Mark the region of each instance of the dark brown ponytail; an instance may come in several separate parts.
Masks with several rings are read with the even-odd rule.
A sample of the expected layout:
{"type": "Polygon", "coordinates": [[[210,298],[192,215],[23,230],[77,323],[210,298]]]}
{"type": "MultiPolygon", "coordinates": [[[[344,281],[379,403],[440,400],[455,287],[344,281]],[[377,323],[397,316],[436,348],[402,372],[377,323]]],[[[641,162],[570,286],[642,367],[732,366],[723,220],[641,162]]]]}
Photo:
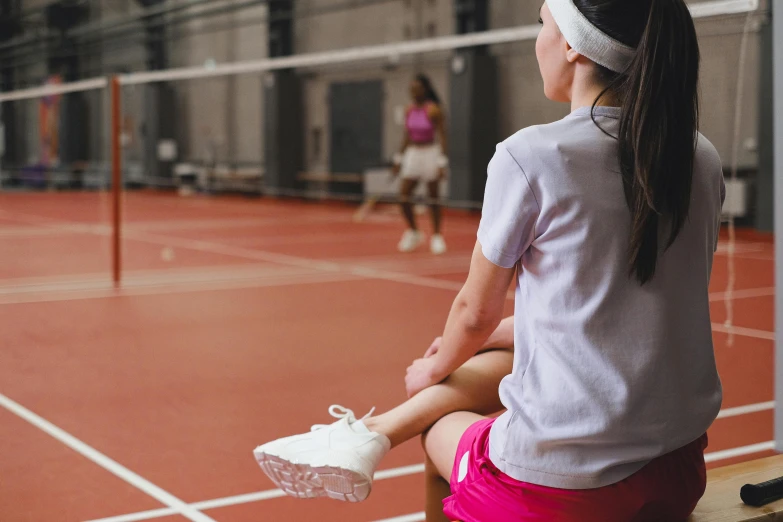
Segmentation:
{"type": "Polygon", "coordinates": [[[627,70],[619,75],[599,66],[599,75],[609,91],[620,100],[622,107],[618,139],[621,169],[626,198],[632,217],[628,272],[644,285],[654,277],[663,240],[665,249],[671,246],[681,231],[688,218],[699,117],[698,86],[700,55],[694,22],[684,0],[574,0],[575,4],[594,25],[617,40],[637,48],[637,54],[627,70]]]}

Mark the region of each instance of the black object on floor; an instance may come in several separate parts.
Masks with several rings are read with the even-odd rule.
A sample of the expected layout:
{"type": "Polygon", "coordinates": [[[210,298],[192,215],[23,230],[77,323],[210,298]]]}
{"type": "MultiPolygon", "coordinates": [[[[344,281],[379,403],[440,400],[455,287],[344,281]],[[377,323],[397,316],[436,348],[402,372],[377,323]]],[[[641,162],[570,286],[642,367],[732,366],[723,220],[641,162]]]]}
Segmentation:
{"type": "Polygon", "coordinates": [[[755,485],[749,484],[742,487],[740,493],[740,497],[745,504],[752,506],[759,507],[783,498],[783,477],[781,477],[755,485]]]}

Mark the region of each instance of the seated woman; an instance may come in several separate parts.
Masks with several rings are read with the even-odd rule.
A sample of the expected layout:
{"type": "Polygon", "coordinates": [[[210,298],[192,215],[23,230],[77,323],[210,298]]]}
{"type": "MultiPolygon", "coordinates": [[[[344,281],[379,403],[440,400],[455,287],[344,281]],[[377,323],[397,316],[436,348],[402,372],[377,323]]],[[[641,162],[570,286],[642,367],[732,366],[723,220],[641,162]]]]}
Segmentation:
{"type": "Polygon", "coordinates": [[[385,414],[357,420],[350,411],[333,406],[331,412],[340,422],[260,446],[254,453],[263,470],[290,495],[305,498],[324,495],[341,500],[362,501],[370,492],[374,471],[389,449],[423,433],[427,460],[427,520],[493,521],[684,522],[704,492],[706,432],[720,410],[722,391],[713,353],[708,290],[724,192],[721,163],[715,148],[698,131],[699,50],[693,21],[684,0],[548,0],[541,10],[542,29],[535,46],[547,98],[572,104],[570,115],[558,122],[524,129],[500,144],[489,166],[483,213],[468,278],[453,305],[441,340],[407,370],[406,385],[410,400],[385,414]],[[514,318],[500,321],[511,279],[517,278],[514,318]],[[499,419],[483,417],[505,408],[499,419]]]}

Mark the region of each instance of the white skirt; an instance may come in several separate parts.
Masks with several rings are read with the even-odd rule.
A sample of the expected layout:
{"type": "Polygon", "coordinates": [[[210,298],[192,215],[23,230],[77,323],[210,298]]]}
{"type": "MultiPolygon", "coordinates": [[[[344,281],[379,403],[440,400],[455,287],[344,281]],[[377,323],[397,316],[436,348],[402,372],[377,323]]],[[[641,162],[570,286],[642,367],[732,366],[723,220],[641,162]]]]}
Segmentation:
{"type": "Polygon", "coordinates": [[[441,148],[439,144],[433,144],[424,146],[408,146],[404,153],[401,165],[401,177],[404,179],[414,179],[426,182],[438,181],[439,170],[439,160],[441,156],[441,148]]]}

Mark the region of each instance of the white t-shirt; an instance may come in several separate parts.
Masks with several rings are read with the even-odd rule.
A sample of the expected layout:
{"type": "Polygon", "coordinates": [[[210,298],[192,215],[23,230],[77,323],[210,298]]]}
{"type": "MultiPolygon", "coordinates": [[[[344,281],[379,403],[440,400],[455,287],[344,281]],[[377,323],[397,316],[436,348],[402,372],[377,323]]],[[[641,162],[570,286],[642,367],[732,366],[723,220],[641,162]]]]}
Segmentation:
{"type": "MultiPolygon", "coordinates": [[[[712,144],[702,136],[698,138],[689,218],[676,241],[659,259],[654,279],[643,287],[628,272],[630,214],[623,192],[616,141],[602,132],[592,120],[588,106],[555,123],[524,129],[500,144],[489,166],[483,213],[478,236],[485,258],[504,268],[519,267],[515,309],[515,356],[513,373],[502,381],[499,394],[508,411],[493,424],[490,441],[491,460],[503,473],[523,482],[564,489],[589,489],[613,484],[630,476],[653,459],[687,445],[704,434],[721,409],[722,390],[713,352],[708,289],[718,235],[724,187],[720,158],[712,144]]],[[[617,135],[619,108],[595,108],[596,121],[609,133],[617,135]]]]}

